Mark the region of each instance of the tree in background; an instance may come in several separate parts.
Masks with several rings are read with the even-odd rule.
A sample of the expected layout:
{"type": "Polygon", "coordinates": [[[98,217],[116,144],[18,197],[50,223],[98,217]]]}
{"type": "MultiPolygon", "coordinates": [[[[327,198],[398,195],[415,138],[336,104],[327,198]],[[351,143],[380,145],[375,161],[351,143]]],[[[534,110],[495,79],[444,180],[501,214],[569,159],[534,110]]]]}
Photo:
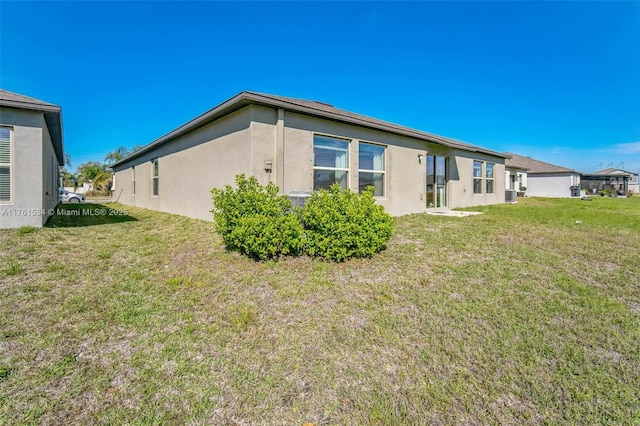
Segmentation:
{"type": "Polygon", "coordinates": [[[69,187],[73,186],[75,191],[77,187],[78,183],[76,176],[72,173],[67,170],[67,167],[71,168],[71,157],[68,153],[64,153],[64,161],[63,166],[60,167],[59,172],[60,177],[61,181],[61,185],[64,187],[69,187]]]}
{"type": "Polygon", "coordinates": [[[115,150],[107,154],[104,159],[107,165],[111,165],[129,155],[129,154],[134,151],[129,151],[129,149],[128,148],[124,146],[120,146],[115,150]]]}
{"type": "MultiPolygon", "coordinates": [[[[75,185],[91,182],[93,190],[105,193],[110,191],[113,181],[113,173],[109,166],[121,160],[132,153],[140,149],[141,145],[135,145],[130,149],[122,145],[106,155],[103,163],[92,161],[87,162],[79,166],[75,175],[76,181],[75,185]]],[[[65,153],[65,161],[67,156],[65,153]]],[[[69,166],[70,164],[70,156],[69,158],[69,166]]]]}
{"type": "Polygon", "coordinates": [[[107,171],[107,165],[92,161],[90,161],[79,166],[77,172],[77,176],[79,183],[92,182],[96,179],[95,178],[107,171]]]}
{"type": "Polygon", "coordinates": [[[75,191],[78,185],[78,181],[74,174],[66,170],[65,168],[61,168],[60,172],[60,176],[62,181],[62,186],[65,187],[74,187],[74,191],[75,191]]]}

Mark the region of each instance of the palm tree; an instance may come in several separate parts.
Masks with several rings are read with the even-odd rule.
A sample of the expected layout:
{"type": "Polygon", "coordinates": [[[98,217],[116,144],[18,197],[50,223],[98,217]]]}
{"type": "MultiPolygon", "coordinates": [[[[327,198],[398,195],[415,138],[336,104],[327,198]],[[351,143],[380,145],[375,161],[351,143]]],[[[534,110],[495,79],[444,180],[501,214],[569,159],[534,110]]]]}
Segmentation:
{"type": "Polygon", "coordinates": [[[113,173],[109,171],[104,171],[97,175],[94,179],[92,183],[94,190],[100,191],[102,192],[106,192],[110,191],[111,186],[113,179],[113,173]]]}
{"type": "Polygon", "coordinates": [[[120,146],[115,150],[111,152],[110,152],[106,155],[104,161],[108,164],[106,165],[110,165],[120,160],[130,154],[130,151],[124,146],[120,146]]]}

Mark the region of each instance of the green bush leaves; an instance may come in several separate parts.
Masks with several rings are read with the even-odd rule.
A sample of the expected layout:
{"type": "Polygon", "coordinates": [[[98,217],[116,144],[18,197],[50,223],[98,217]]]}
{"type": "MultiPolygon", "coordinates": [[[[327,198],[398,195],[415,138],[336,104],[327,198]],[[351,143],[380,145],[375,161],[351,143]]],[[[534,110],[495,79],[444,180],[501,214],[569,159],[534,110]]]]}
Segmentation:
{"type": "Polygon", "coordinates": [[[237,175],[236,180],[236,189],[228,185],[223,189],[212,188],[214,208],[213,212],[216,228],[228,249],[237,250],[253,258],[260,259],[267,259],[276,257],[280,255],[294,255],[300,253],[301,245],[302,226],[292,209],[291,203],[287,197],[278,195],[278,187],[271,183],[265,187],[260,184],[254,176],[247,178],[243,175],[237,175]]]}
{"type": "Polygon", "coordinates": [[[372,187],[360,194],[341,190],[339,185],[335,184],[328,190],[315,191],[302,209],[295,210],[286,196],[278,195],[278,187],[271,183],[265,187],[259,184],[256,178],[237,175],[235,188],[228,185],[223,189],[212,189],[214,207],[213,212],[216,228],[228,249],[235,250],[256,259],[276,258],[282,255],[297,255],[302,253],[338,262],[352,258],[369,257],[383,249],[392,235],[394,220],[381,206],[375,204],[372,187]]]}
{"type": "Polygon", "coordinates": [[[375,204],[372,186],[360,194],[342,190],[338,184],[333,184],[329,190],[321,190],[313,193],[302,210],[301,215],[305,230],[306,236],[305,250],[307,254],[335,261],[343,261],[350,258],[369,257],[385,248],[387,241],[391,238],[393,229],[393,218],[384,211],[383,207],[375,204]]]}

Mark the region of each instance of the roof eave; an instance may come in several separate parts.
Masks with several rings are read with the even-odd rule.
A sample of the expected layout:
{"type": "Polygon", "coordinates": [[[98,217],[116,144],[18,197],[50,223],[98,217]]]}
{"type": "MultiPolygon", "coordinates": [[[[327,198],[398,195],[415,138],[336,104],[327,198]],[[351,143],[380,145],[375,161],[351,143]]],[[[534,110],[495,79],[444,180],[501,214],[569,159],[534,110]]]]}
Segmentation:
{"type": "Polygon", "coordinates": [[[244,103],[241,101],[246,100],[246,92],[242,92],[228,100],[177,128],[146,145],[111,165],[112,169],[140,156],[158,146],[168,142],[191,131],[208,124],[249,104],[248,102],[244,103]]]}
{"type": "Polygon", "coordinates": [[[2,99],[0,102],[0,106],[4,106],[22,109],[27,109],[39,111],[56,112],[60,113],[61,109],[60,106],[54,105],[53,104],[35,103],[21,101],[2,99]]]}
{"type": "Polygon", "coordinates": [[[470,145],[463,144],[446,138],[397,125],[390,123],[384,125],[364,119],[347,116],[339,113],[326,111],[305,106],[259,94],[248,92],[242,92],[247,95],[247,99],[270,106],[278,107],[313,116],[317,116],[335,121],[344,122],[374,129],[403,135],[435,143],[449,147],[466,151],[483,153],[502,158],[507,158],[506,154],[470,145]]]}
{"type": "Polygon", "coordinates": [[[350,117],[334,112],[325,111],[256,93],[244,91],[170,132],[153,141],[144,147],[111,165],[111,167],[117,167],[138,157],[158,146],[168,142],[191,131],[208,124],[224,116],[250,104],[255,104],[284,109],[304,114],[361,126],[411,137],[469,152],[477,152],[501,158],[507,158],[506,154],[470,145],[466,145],[452,140],[396,125],[392,123],[384,125],[360,118],[350,117]]]}
{"type": "Polygon", "coordinates": [[[60,166],[64,166],[64,153],[63,130],[61,110],[61,107],[53,104],[35,103],[3,99],[0,102],[0,106],[12,108],[42,112],[50,134],[58,162],[60,166]]]}
{"type": "Polygon", "coordinates": [[[582,173],[578,171],[574,170],[566,170],[546,171],[533,171],[529,170],[527,174],[561,174],[566,173],[582,175],[582,173]]]}

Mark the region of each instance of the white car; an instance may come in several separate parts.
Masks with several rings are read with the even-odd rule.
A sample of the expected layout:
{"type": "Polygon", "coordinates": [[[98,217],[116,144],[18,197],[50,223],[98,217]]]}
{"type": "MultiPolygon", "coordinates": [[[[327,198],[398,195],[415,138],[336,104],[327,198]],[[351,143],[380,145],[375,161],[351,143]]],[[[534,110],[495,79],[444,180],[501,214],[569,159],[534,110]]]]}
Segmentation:
{"type": "Polygon", "coordinates": [[[61,188],[59,190],[59,197],[61,202],[76,203],[84,202],[85,200],[85,196],[81,194],[69,192],[61,188]]]}

